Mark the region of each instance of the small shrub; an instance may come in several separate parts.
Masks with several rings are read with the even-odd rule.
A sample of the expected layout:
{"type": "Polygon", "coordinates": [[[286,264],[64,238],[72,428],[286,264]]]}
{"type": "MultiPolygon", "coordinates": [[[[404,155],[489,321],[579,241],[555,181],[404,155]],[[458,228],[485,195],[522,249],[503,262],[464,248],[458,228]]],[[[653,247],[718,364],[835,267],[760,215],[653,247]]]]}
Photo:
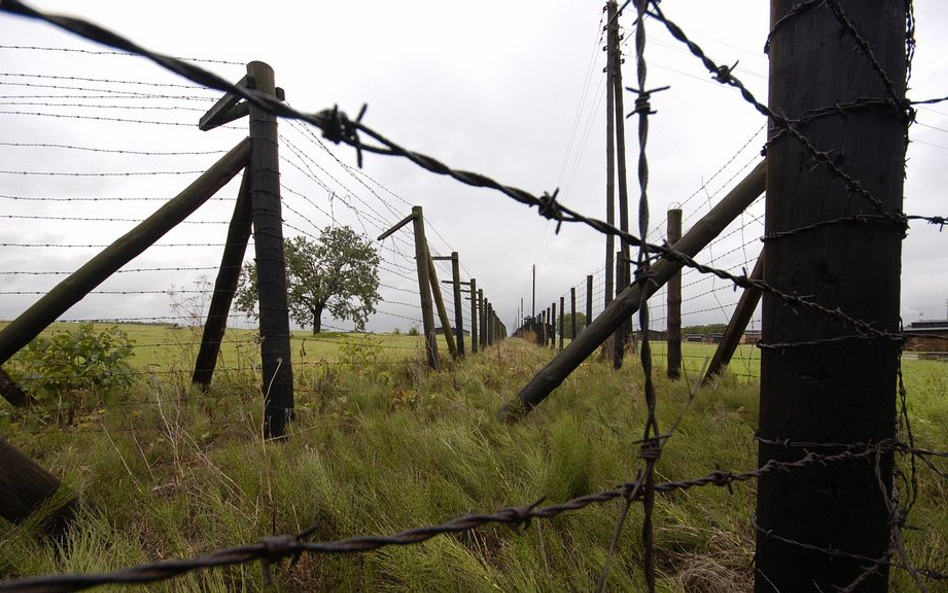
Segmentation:
{"type": "Polygon", "coordinates": [[[419,334],[419,330],[417,326],[412,326],[408,331],[408,335],[411,336],[418,336],[419,334]]]}
{"type": "MultiPolygon", "coordinates": [[[[35,339],[12,360],[11,373],[16,381],[41,404],[58,403],[61,398],[83,392],[103,394],[127,387],[133,382],[133,371],[127,361],[133,354],[133,342],[127,338],[127,334],[115,325],[97,332],[92,324],[88,323],[67,331],[57,331],[48,337],[42,336],[35,339]]],[[[77,405],[79,401],[72,401],[69,407],[77,405]]]]}

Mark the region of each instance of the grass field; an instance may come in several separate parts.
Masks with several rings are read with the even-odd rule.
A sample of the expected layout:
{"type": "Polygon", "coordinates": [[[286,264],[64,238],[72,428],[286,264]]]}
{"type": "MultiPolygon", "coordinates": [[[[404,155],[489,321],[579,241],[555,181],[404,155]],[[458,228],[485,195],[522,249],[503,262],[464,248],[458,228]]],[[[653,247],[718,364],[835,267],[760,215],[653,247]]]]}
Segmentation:
{"type": "MultiPolygon", "coordinates": [[[[0,578],[59,572],[101,572],[151,560],[191,556],[281,533],[293,533],[313,525],[315,540],[337,539],[363,533],[388,533],[447,520],[461,514],[528,504],[546,495],[545,505],[610,488],[634,475],[644,415],[641,372],[633,357],[620,372],[595,358],[586,361],[544,404],[519,425],[498,424],[494,413],[555,354],[513,338],[436,374],[425,370],[418,337],[360,336],[328,334],[315,341],[294,336],[293,356],[306,350],[296,371],[296,414],[287,443],[267,443],[260,438],[261,396],[253,365],[257,347],[247,333],[248,355],[236,352],[207,395],[189,394],[175,376],[149,375],[126,393],[108,395],[90,404],[72,426],[61,427],[9,409],[0,414],[0,429],[8,441],[57,476],[83,501],[82,511],[62,548],[37,538],[37,523],[0,527],[0,578]]],[[[586,591],[596,588],[621,506],[616,501],[535,523],[520,534],[500,525],[433,539],[425,543],[351,556],[308,556],[273,567],[274,591],[586,591]]],[[[752,591],[754,483],[726,488],[704,487],[659,498],[655,519],[661,591],[752,591]]],[[[720,469],[744,470],[756,467],[757,382],[730,374],[699,392],[656,466],[660,481],[696,478],[720,469]]],[[[921,447],[948,450],[948,363],[908,360],[903,363],[914,431],[921,447]]],[[[948,572],[948,490],[943,479],[922,467],[920,501],[912,511],[907,538],[914,563],[948,572]]],[[[263,591],[264,585],[259,563],[192,573],[152,587],[160,591],[263,591]]],[[[641,507],[633,506],[607,579],[611,591],[642,591],[641,507]]],[[[688,404],[688,386],[664,378],[664,361],[656,355],[660,425],[667,428],[688,404]]],[[[136,367],[190,368],[184,346],[157,359],[138,350],[136,367]]],[[[141,344],[170,340],[189,331],[145,327],[128,334],[141,344]]],[[[713,353],[712,345],[688,344],[684,356],[693,377],[713,353]]],[[[759,373],[759,355],[750,347],[736,356],[736,374],[759,373]]],[[[903,572],[896,575],[897,590],[913,590],[903,572]]]]}

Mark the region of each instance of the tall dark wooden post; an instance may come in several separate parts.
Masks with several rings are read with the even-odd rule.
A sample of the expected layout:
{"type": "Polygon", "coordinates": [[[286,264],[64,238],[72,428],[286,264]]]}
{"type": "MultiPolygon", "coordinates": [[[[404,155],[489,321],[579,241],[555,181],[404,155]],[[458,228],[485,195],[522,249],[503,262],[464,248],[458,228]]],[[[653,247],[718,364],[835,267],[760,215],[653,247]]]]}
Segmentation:
{"type": "Polygon", "coordinates": [[[492,304],[488,302],[487,307],[488,311],[487,315],[488,323],[487,327],[488,343],[490,346],[494,345],[495,337],[496,320],[495,317],[492,304]]]}
{"type": "Polygon", "coordinates": [[[572,286],[570,295],[571,301],[571,326],[570,328],[571,332],[570,340],[575,339],[577,334],[576,311],[576,288],[572,286]]]}
{"type": "Polygon", "coordinates": [[[472,353],[477,353],[479,345],[478,302],[477,294],[478,294],[477,286],[475,278],[471,278],[470,283],[471,317],[471,345],[472,353]]]}
{"type": "MultiPolygon", "coordinates": [[[[618,20],[616,15],[617,7],[615,2],[611,0],[607,2],[607,41],[605,50],[607,55],[606,64],[606,162],[606,222],[611,225],[615,225],[615,88],[613,79],[615,71],[614,61],[618,53],[612,50],[613,30],[618,28],[618,20]]],[[[613,235],[607,233],[606,238],[605,269],[605,285],[604,306],[608,306],[614,298],[615,244],[615,239],[613,235]]]]}
{"type": "Polygon", "coordinates": [[[587,275],[586,282],[586,312],[585,327],[588,327],[592,321],[593,301],[593,275],[587,275]]]}
{"type": "MultiPolygon", "coordinates": [[[[681,328],[682,276],[680,270],[668,282],[666,291],[667,301],[667,376],[671,379],[679,379],[681,372],[682,359],[681,340],[681,328]]],[[[667,216],[667,234],[666,239],[669,246],[673,246],[681,238],[682,224],[682,209],[669,209],[667,216]]]]}
{"type": "Polygon", "coordinates": [[[565,297],[561,296],[559,306],[559,350],[562,350],[564,348],[565,320],[565,297]]]}
{"type": "Polygon", "coordinates": [[[196,359],[192,383],[203,391],[207,390],[211,382],[218,358],[221,344],[225,334],[227,321],[233,299],[238,287],[242,264],[252,229],[252,206],[250,194],[249,172],[246,168],[244,174],[229,227],[220,267],[215,283],[214,290],[204,327],[200,349],[196,359]]]}
{"type": "MultiPolygon", "coordinates": [[[[265,406],[265,435],[269,438],[282,438],[294,406],[293,379],[291,360],[290,337],[280,191],[277,117],[252,105],[249,110],[251,148],[249,171],[259,307],[259,320],[265,406]]],[[[255,61],[247,64],[247,76],[253,78],[256,91],[276,96],[273,68],[263,62],[255,61]]]]}
{"type": "Polygon", "coordinates": [[[462,359],[465,355],[465,351],[464,334],[461,287],[459,257],[457,252],[452,252],[451,256],[452,268],[452,275],[455,322],[458,354],[462,359]]]}
{"type": "MultiPolygon", "coordinates": [[[[874,198],[872,202],[810,155],[800,142],[771,122],[769,136],[765,236],[788,233],[765,242],[764,281],[787,293],[807,295],[810,300],[868,323],[877,331],[899,332],[902,191],[905,149],[906,6],[905,0],[842,0],[799,12],[797,0],[771,0],[771,24],[778,24],[770,48],[770,109],[791,121],[827,107],[873,98],[883,104],[873,108],[840,112],[810,121],[799,131],[874,198]],[[870,60],[838,17],[837,8],[845,12],[892,85],[887,91],[870,60]],[[867,215],[867,224],[817,224],[867,215]]],[[[808,308],[792,307],[765,293],[763,303],[759,463],[797,460],[805,454],[801,448],[777,444],[786,441],[811,443],[807,450],[829,455],[839,450],[821,443],[878,443],[895,437],[896,383],[899,343],[886,339],[845,339],[857,331],[808,308]],[[791,344],[820,340],[816,345],[782,348],[765,345],[791,344]]],[[[758,482],[756,592],[829,591],[846,588],[864,573],[867,562],[785,543],[788,539],[821,549],[830,548],[869,558],[884,558],[890,546],[890,518],[883,491],[892,489],[893,456],[891,451],[877,460],[842,462],[764,475],[758,482]]],[[[888,563],[877,565],[858,585],[859,592],[887,591],[888,563]]]]}
{"type": "Polygon", "coordinates": [[[558,325],[557,322],[557,310],[555,300],[551,305],[551,312],[550,321],[551,327],[550,344],[550,348],[556,349],[556,338],[558,325]]]}
{"type": "Polygon", "coordinates": [[[480,320],[479,329],[480,337],[480,341],[483,348],[486,348],[487,344],[486,326],[486,303],[483,294],[483,289],[478,289],[478,305],[480,320]]]}

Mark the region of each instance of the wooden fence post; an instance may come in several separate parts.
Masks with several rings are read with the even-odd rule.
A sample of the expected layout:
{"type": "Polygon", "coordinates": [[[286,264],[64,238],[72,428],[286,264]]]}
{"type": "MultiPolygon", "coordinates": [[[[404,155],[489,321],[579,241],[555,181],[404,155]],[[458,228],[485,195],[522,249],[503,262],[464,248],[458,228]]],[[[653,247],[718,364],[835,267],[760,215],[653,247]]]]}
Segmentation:
{"type": "Polygon", "coordinates": [[[486,326],[486,303],[483,294],[483,288],[478,289],[478,306],[480,322],[479,326],[480,340],[483,349],[487,346],[486,326]]]}
{"type": "MultiPolygon", "coordinates": [[[[258,291],[260,340],[265,406],[264,433],[267,438],[283,438],[294,406],[293,380],[287,295],[286,264],[284,254],[282,210],[280,190],[277,117],[251,104],[249,111],[249,121],[251,144],[249,175],[258,291]]],[[[273,96],[277,95],[273,69],[266,63],[254,61],[247,64],[247,76],[253,80],[256,91],[273,96]]]]}
{"type": "Polygon", "coordinates": [[[144,251],[193,212],[227,183],[246,165],[251,150],[250,141],[244,140],[231,150],[180,193],[127,233],[118,239],[58,284],[0,331],[0,363],[6,362],[14,354],[39,335],[43,330],[105,280],[144,251]]]}
{"type": "Polygon", "coordinates": [[[563,350],[564,346],[565,330],[565,297],[561,296],[559,306],[559,350],[563,350]]]}
{"type": "Polygon", "coordinates": [[[423,210],[421,206],[412,206],[412,212],[413,234],[415,243],[416,261],[421,302],[424,337],[429,367],[435,370],[439,370],[439,364],[437,340],[434,324],[431,284],[429,274],[427,241],[426,241],[423,216],[423,210]]]}
{"type": "MultiPolygon", "coordinates": [[[[609,337],[622,322],[637,311],[643,290],[650,296],[682,266],[678,262],[663,258],[653,266],[651,282],[644,284],[637,282],[626,288],[583,333],[534,376],[528,384],[520,391],[515,399],[504,406],[499,413],[500,418],[506,421],[512,421],[522,417],[546,398],[574,370],[609,337]]],[[[762,162],[706,215],[691,228],[676,245],[676,250],[692,258],[712,240],[764,191],[766,165],[762,162]]]]}
{"type": "MultiPolygon", "coordinates": [[[[667,301],[667,376],[671,379],[679,379],[681,372],[682,361],[681,330],[682,275],[680,270],[668,280],[666,293],[667,301]]],[[[682,227],[682,209],[669,209],[667,216],[667,223],[666,240],[671,247],[680,239],[682,227]]]]}
{"type": "Polygon", "coordinates": [[[455,324],[457,336],[457,347],[458,353],[461,358],[465,358],[465,348],[462,304],[460,272],[460,268],[458,252],[451,252],[453,293],[455,309],[455,324]]]}
{"type": "MultiPolygon", "coordinates": [[[[902,205],[906,132],[906,6],[905,0],[843,1],[788,17],[800,6],[796,0],[771,0],[771,23],[782,22],[771,37],[769,109],[792,122],[826,108],[833,116],[815,119],[799,130],[820,152],[818,160],[774,120],[769,127],[764,280],[776,289],[795,294],[869,324],[876,331],[900,334],[901,242],[905,232],[902,205]],[[886,108],[837,111],[834,106],[852,100],[884,103],[886,108]],[[870,220],[864,224],[826,224],[862,218],[870,220]],[[831,169],[838,167],[849,177],[843,179],[831,169]]],[[[759,463],[799,460],[808,451],[828,456],[848,449],[831,443],[883,443],[895,438],[900,341],[887,338],[846,339],[861,332],[810,309],[791,306],[766,293],[763,297],[759,463]],[[806,449],[786,445],[787,441],[811,443],[806,449]]],[[[889,558],[892,530],[902,519],[887,508],[893,475],[893,449],[886,449],[867,460],[846,461],[763,475],[758,482],[756,571],[758,592],[856,589],[870,593],[887,591],[889,562],[868,563],[861,558],[889,558]],[[832,548],[843,553],[830,555],[814,549],[832,548]],[[787,542],[804,542],[810,549],[787,542]]]]}
{"type": "Polygon", "coordinates": [[[584,329],[590,325],[592,321],[593,301],[593,282],[594,278],[593,275],[587,275],[586,280],[586,317],[584,327],[584,329]]]}
{"type": "Polygon", "coordinates": [[[570,340],[574,340],[577,334],[576,311],[576,291],[575,287],[571,287],[571,335],[570,340]]]}
{"type": "Polygon", "coordinates": [[[477,353],[479,345],[478,303],[477,295],[478,293],[476,279],[471,278],[470,283],[471,317],[471,345],[472,353],[477,353]]]}
{"type": "Polygon", "coordinates": [[[238,287],[242,264],[252,229],[252,205],[249,193],[249,172],[245,169],[231,221],[229,226],[224,249],[205,323],[200,349],[195,361],[192,383],[203,391],[207,391],[212,379],[225,333],[229,313],[234,295],[238,287]]]}

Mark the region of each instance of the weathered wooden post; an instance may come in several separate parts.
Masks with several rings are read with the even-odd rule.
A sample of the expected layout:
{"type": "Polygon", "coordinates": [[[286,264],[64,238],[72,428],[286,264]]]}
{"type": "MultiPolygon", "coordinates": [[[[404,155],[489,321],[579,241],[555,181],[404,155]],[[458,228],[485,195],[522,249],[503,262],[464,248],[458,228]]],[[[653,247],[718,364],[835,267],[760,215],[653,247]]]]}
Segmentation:
{"type": "Polygon", "coordinates": [[[593,282],[594,278],[593,275],[587,275],[586,280],[586,316],[584,328],[589,326],[592,322],[593,300],[593,282]]]}
{"type": "MultiPolygon", "coordinates": [[[[743,292],[729,322],[721,341],[707,369],[703,382],[708,383],[725,370],[742,339],[745,330],[761,298],[761,291],[754,287],[747,287],[743,292]]],[[[758,258],[750,278],[754,280],[762,280],[764,260],[762,253],[758,258]]]]}
{"type": "Polygon", "coordinates": [[[439,369],[436,334],[434,324],[432,288],[429,272],[430,258],[424,231],[423,210],[421,206],[412,206],[412,213],[378,236],[376,240],[381,241],[411,222],[413,226],[413,235],[415,247],[415,256],[419,290],[420,303],[422,310],[422,318],[426,356],[430,367],[435,370],[439,369]]]}
{"type": "MultiPolygon", "coordinates": [[[[294,406],[286,269],[284,252],[280,190],[277,117],[268,112],[252,105],[249,109],[249,119],[251,146],[249,177],[258,290],[260,341],[265,405],[264,432],[267,438],[282,438],[294,406]]],[[[273,96],[277,95],[273,69],[264,62],[254,61],[247,64],[247,74],[254,82],[254,88],[259,92],[273,96]]]]}
{"type": "Polygon", "coordinates": [[[245,169],[244,174],[229,227],[218,273],[202,336],[201,345],[195,363],[192,383],[203,391],[207,390],[211,382],[226,329],[227,320],[233,299],[238,287],[242,264],[252,229],[252,205],[249,190],[249,171],[245,169]]]}
{"type": "Polygon", "coordinates": [[[478,302],[477,296],[478,292],[477,288],[476,279],[472,278],[470,281],[471,318],[471,343],[472,353],[477,353],[479,345],[478,302]]]}
{"type": "MultiPolygon", "coordinates": [[[[682,361],[681,330],[682,275],[680,270],[672,276],[666,286],[667,312],[667,375],[671,380],[680,378],[682,361]]],[[[682,209],[668,209],[667,220],[666,242],[672,247],[681,238],[682,218],[682,209]]]]}
{"type": "Polygon", "coordinates": [[[444,335],[449,352],[453,359],[458,359],[458,354],[450,320],[444,302],[443,297],[434,262],[437,259],[451,259],[442,257],[432,257],[426,244],[427,261],[429,276],[433,297],[442,327],[442,331],[444,335]]]}
{"type": "MultiPolygon", "coordinates": [[[[57,492],[61,486],[60,481],[25,456],[0,437],[0,516],[13,523],[20,523],[30,515],[33,511],[57,492]]],[[[72,498],[64,501],[63,506],[53,512],[44,528],[47,533],[54,536],[61,535],[71,518],[77,500],[72,498]]]]}
{"type": "MultiPolygon", "coordinates": [[[[637,310],[644,290],[647,296],[651,295],[677,271],[681,268],[681,264],[664,257],[652,267],[651,281],[647,283],[636,282],[627,288],[589,325],[585,331],[533,377],[529,383],[521,389],[516,398],[501,409],[499,416],[506,421],[513,421],[523,416],[545,399],[574,370],[591,354],[608,339],[610,334],[637,310]]],[[[766,178],[763,161],[686,233],[676,245],[676,250],[692,258],[712,240],[763,192],[766,178]]]]}
{"type": "Polygon", "coordinates": [[[457,346],[458,354],[462,359],[465,355],[465,348],[463,319],[461,287],[459,257],[458,252],[452,252],[451,257],[452,269],[453,294],[455,309],[455,324],[457,336],[457,346]]]}
{"type": "Polygon", "coordinates": [[[571,319],[570,338],[571,342],[575,338],[577,334],[576,311],[576,291],[575,287],[571,287],[571,319]]]}
{"type": "Polygon", "coordinates": [[[564,346],[565,322],[565,297],[561,296],[559,306],[559,350],[563,350],[564,346]]]}
{"type": "Polygon", "coordinates": [[[424,336],[429,366],[435,370],[439,370],[437,339],[435,330],[430,279],[428,273],[429,269],[427,260],[428,252],[424,226],[422,206],[412,206],[412,218],[420,296],[424,336]]]}
{"type": "MultiPolygon", "coordinates": [[[[793,122],[823,108],[832,114],[797,128],[820,153],[820,161],[776,121],[769,125],[764,278],[768,285],[844,313],[882,332],[899,333],[901,243],[906,229],[901,211],[906,141],[906,2],[902,0],[838,1],[800,12],[797,0],[771,0],[771,23],[775,26],[770,47],[770,110],[793,122]],[[878,107],[843,111],[835,106],[872,100],[878,107]],[[828,224],[828,222],[866,219],[866,224],[828,224]],[[846,180],[833,171],[837,167],[846,172],[846,180]]],[[[765,292],[763,302],[759,463],[799,460],[806,452],[785,442],[807,442],[807,450],[829,455],[843,450],[829,443],[882,443],[895,437],[899,341],[885,338],[847,339],[860,331],[812,310],[788,305],[765,292]]],[[[893,453],[891,448],[870,459],[811,466],[803,469],[765,474],[758,482],[756,571],[756,592],[856,589],[870,593],[887,591],[889,564],[863,560],[889,557],[891,529],[899,527],[900,517],[890,515],[886,500],[892,487],[893,453]],[[824,554],[825,549],[841,550],[840,554],[824,554]]]]}
{"type": "Polygon", "coordinates": [[[483,294],[483,289],[478,289],[478,305],[480,322],[479,326],[480,338],[480,343],[484,349],[488,345],[486,331],[486,303],[483,294]]]}

